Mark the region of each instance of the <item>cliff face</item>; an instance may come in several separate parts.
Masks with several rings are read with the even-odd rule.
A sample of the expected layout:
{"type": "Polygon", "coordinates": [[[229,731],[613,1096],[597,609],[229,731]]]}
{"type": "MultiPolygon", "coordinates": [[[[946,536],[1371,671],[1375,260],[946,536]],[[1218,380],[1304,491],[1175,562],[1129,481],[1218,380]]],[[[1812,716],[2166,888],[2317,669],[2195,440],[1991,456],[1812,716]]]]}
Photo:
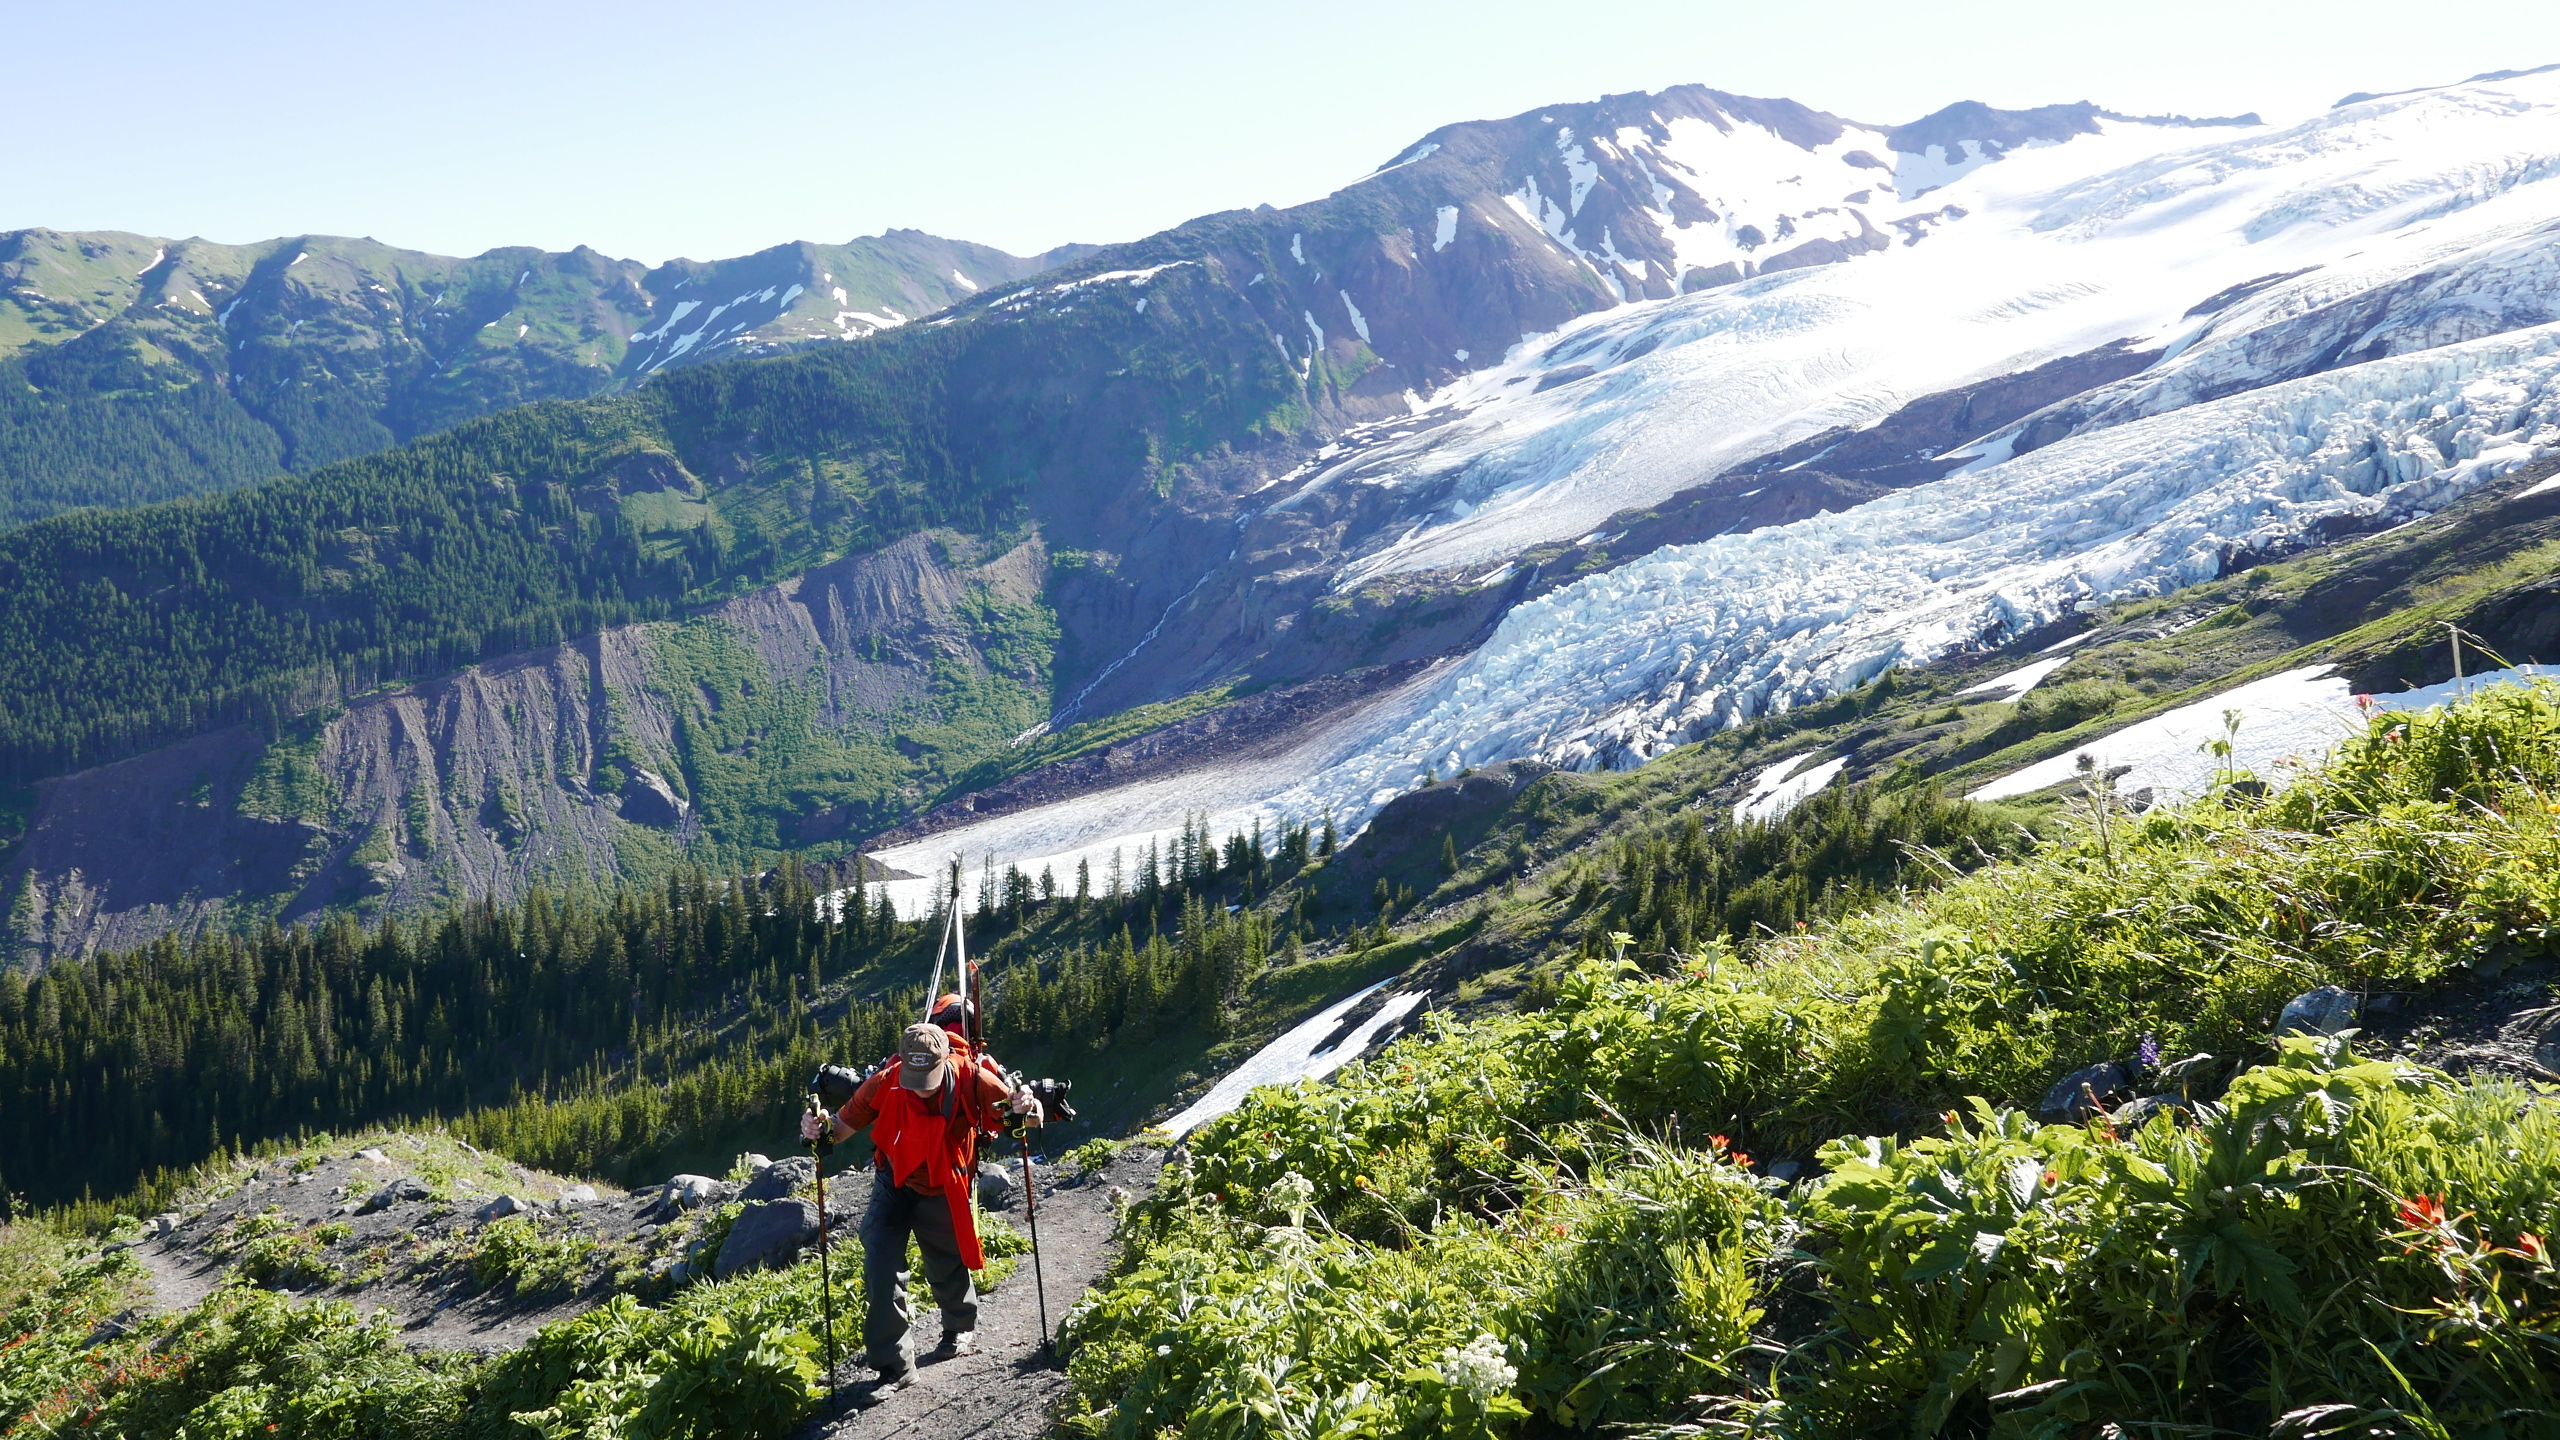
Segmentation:
{"type": "Polygon", "coordinates": [[[947,775],[995,751],[1047,713],[1055,626],[1044,599],[1048,554],[1036,534],[999,547],[948,532],[931,532],[837,562],[688,619],[622,627],[371,696],[273,739],[236,727],[40,784],[26,837],[9,861],[7,943],[16,959],[37,964],[216,925],[313,920],[331,909],[410,912],[485,895],[513,897],[534,884],[585,891],[658,875],[675,863],[753,864],[786,847],[833,854],[850,835],[892,823],[930,797],[947,775]]]}

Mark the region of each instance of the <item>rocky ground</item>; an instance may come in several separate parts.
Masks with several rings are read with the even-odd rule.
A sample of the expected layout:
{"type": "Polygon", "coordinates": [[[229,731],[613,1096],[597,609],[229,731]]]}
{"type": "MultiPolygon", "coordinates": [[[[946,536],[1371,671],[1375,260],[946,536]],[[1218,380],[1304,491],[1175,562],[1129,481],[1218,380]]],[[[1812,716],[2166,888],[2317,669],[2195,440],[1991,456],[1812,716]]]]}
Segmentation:
{"type": "MultiPolygon", "coordinates": [[[[388,1312],[415,1348],[496,1351],[518,1346],[543,1326],[582,1313],[621,1289],[652,1297],[690,1279],[738,1269],[759,1210],[768,1212],[760,1247],[803,1246],[816,1209],[807,1199],[805,1158],[760,1171],[744,1156],[734,1179],[684,1175],[636,1192],[600,1187],[525,1168],[438,1133],[381,1133],[287,1157],[243,1162],[143,1225],[143,1238],[127,1246],[150,1274],[156,1307],[171,1313],[194,1307],[235,1270],[278,1291],[388,1312]],[[722,1208],[732,1199],[748,1202],[734,1225],[723,1226],[722,1208]]],[[[860,1363],[859,1325],[846,1319],[834,1397],[802,1430],[799,1438],[1030,1436],[1045,1434],[1066,1377],[1041,1335],[1047,1333],[1108,1267],[1120,1207],[1152,1185],[1162,1152],[1128,1144],[1097,1171],[1049,1161],[1037,1164],[1039,1268],[1026,1256],[982,1299],[976,1353],[922,1367],[917,1385],[866,1411],[852,1403],[872,1373],[860,1363]]],[[[855,1233],[865,1192],[858,1172],[829,1182],[827,1198],[839,1284],[858,1289],[861,1253],[855,1233]]],[[[1032,1226],[1018,1183],[985,1207],[1020,1233],[1032,1226]]],[[[924,1347],[939,1333],[926,1296],[921,1296],[924,1347]]]]}
{"type": "Polygon", "coordinates": [[[628,1193],[534,1171],[440,1134],[385,1133],[333,1148],[243,1164],[186,1198],[179,1208],[146,1221],[133,1253],[150,1270],[161,1309],[192,1308],[232,1271],[299,1296],[347,1300],[365,1310],[387,1310],[415,1345],[428,1348],[496,1350],[513,1345],[545,1323],[584,1311],[617,1288],[663,1288],[682,1264],[720,1189],[698,1189],[691,1204],[669,1200],[664,1186],[628,1193]]]}
{"type": "MultiPolygon", "coordinates": [[[[917,1383],[868,1410],[853,1408],[852,1397],[872,1373],[859,1364],[859,1337],[845,1336],[846,1362],[838,1371],[843,1396],[800,1430],[793,1440],[965,1440],[969,1437],[1033,1437],[1050,1432],[1053,1406],[1065,1392],[1066,1378],[1056,1356],[1041,1346],[1041,1296],[1045,1285],[1046,1325],[1053,1336],[1060,1317],[1109,1267],[1119,1206],[1152,1186],[1163,1153],[1147,1145],[1124,1146],[1100,1172],[1039,1166],[1038,1224],[1041,1264],[1036,1275],[1028,1257],[1005,1284],[981,1300],[976,1353],[919,1367],[917,1383]]],[[[1031,1228],[1019,1195],[998,1210],[1019,1231],[1031,1228]]],[[[937,1333],[928,1298],[917,1324],[928,1346],[937,1333]]],[[[858,1249],[848,1249],[845,1259],[858,1264],[858,1249]]]]}

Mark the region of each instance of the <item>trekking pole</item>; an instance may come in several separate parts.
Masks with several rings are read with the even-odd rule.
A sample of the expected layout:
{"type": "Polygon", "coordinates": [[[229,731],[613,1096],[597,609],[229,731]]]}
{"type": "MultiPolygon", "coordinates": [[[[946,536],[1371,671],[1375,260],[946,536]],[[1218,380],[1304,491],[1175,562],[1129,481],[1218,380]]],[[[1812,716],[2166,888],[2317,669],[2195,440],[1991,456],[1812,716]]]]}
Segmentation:
{"type": "Polygon", "coordinates": [[[821,1266],[821,1296],[828,1368],[827,1385],[829,1410],[833,1410],[837,1392],[838,1358],[830,1273],[828,1221],[823,1168],[825,1156],[832,1147],[829,1138],[833,1120],[814,1091],[810,1095],[810,1109],[825,1122],[820,1134],[810,1140],[809,1147],[816,1169],[815,1182],[818,1213],[818,1244],[821,1266]]]}
{"type": "Polygon", "coordinates": [[[1025,1122],[1019,1130],[1027,1220],[1029,1224],[1042,1347],[1043,1352],[1052,1352],[1045,1302],[1045,1278],[1042,1265],[1037,1226],[1037,1189],[1030,1143],[1031,1125],[1025,1122]]]}

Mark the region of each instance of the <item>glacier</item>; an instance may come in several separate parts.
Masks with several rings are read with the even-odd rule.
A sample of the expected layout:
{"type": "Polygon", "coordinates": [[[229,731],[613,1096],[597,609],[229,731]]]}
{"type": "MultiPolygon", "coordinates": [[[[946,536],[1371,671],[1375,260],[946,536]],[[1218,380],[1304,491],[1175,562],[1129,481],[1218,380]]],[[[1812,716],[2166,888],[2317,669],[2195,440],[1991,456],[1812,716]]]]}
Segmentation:
{"type": "MultiPolygon", "coordinates": [[[[2086,608],[2210,580],[2240,556],[2285,550],[2322,526],[2375,527],[2428,513],[2560,446],[2560,72],[2541,72],[2360,101],[2298,123],[2213,132],[2118,120],[2070,140],[1933,162],[1927,203],[1943,222],[1905,232],[1883,253],[1588,315],[1421,400],[1443,423],[1332,450],[1269,491],[1279,511],[1339,486],[1376,486],[1411,509],[1336,574],[1340,589],[1396,574],[1499,575],[1530,547],[1608,531],[1610,518],[1811,436],[1875,423],[1916,398],[2121,342],[2160,359],[1949,455],[1948,475],[1835,513],[1655,551],[1516,606],[1471,653],[1339,715],[1290,754],[980,822],[880,857],[912,871],[953,852],[1069,869],[1173,832],[1182,814],[1205,811],[1217,832],[1325,818],[1350,827],[1427,777],[1526,757],[1569,768],[1629,767],[1720,729],[1837,695],[1889,670],[1999,645],[2086,608]]],[[[2002,678],[2019,693],[2058,665],[2002,678]]]]}

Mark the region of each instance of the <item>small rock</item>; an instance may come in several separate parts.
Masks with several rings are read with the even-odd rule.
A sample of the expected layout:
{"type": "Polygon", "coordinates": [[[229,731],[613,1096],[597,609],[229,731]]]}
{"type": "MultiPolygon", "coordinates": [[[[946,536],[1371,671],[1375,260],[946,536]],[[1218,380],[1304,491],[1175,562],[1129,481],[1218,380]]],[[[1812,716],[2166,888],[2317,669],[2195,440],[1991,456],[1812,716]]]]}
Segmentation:
{"type": "Polygon", "coordinates": [[[2335,986],[2324,985],[2295,997],[2284,1006],[2276,1028],[2277,1035],[2311,1034],[2334,1035],[2355,1025],[2360,1007],[2355,994],[2335,986]]]}
{"type": "Polygon", "coordinates": [[[1792,1182],[1800,1172],[1800,1165],[1797,1161],[1787,1160],[1773,1163],[1766,1166],[1762,1173],[1771,1179],[1783,1182],[1792,1182]]]}
{"type": "Polygon", "coordinates": [[[682,1286],[690,1282],[694,1276],[696,1269],[691,1257],[674,1261],[666,1272],[666,1278],[671,1285],[682,1286]]]}
{"type": "Polygon", "coordinates": [[[733,1187],[711,1177],[692,1174],[680,1174],[669,1179],[661,1190],[660,1203],[677,1208],[690,1209],[726,1200],[733,1192],[733,1187]]]}
{"type": "Polygon", "coordinates": [[[403,1176],[388,1183],[374,1192],[364,1204],[359,1213],[370,1213],[386,1209],[403,1201],[418,1201],[432,1198],[432,1191],[423,1181],[413,1176],[403,1176]]]}
{"type": "Polygon", "coordinates": [[[510,1194],[502,1194],[474,1211],[475,1218],[485,1223],[494,1220],[523,1213],[528,1207],[516,1197],[510,1194]]]}
{"type": "Polygon", "coordinates": [[[351,1217],[366,1214],[366,1206],[363,1202],[350,1201],[337,1205],[334,1209],[335,1214],[345,1217],[351,1217]]]}
{"type": "Polygon", "coordinates": [[[2124,1066],[2113,1061],[2081,1069],[2064,1077],[2049,1090],[2039,1109],[2039,1118],[2046,1123],[2082,1123],[2097,1114],[2105,1103],[2128,1090],[2130,1083],[2124,1066]]]}
{"type": "Polygon", "coordinates": [[[978,1201],[983,1209],[997,1210],[1006,1208],[1012,1203],[1017,1186],[1013,1176],[1005,1168],[998,1167],[982,1170],[975,1179],[978,1201]]]}
{"type": "Polygon", "coordinates": [[[775,1163],[771,1158],[759,1153],[750,1152],[741,1156],[751,1174],[761,1172],[775,1163]]]}
{"type": "Polygon", "coordinates": [[[151,1218],[147,1223],[149,1233],[155,1237],[164,1237],[174,1232],[182,1221],[177,1212],[165,1212],[151,1218]]]}
{"type": "Polygon", "coordinates": [[[777,1162],[769,1162],[761,1168],[739,1193],[739,1198],[753,1202],[777,1200],[792,1195],[816,1179],[818,1163],[810,1157],[796,1156],[777,1162]]]}
{"type": "Polygon", "coordinates": [[[597,1204],[599,1200],[599,1194],[592,1185],[579,1184],[565,1188],[558,1197],[558,1203],[564,1206],[581,1206],[597,1204]]]}
{"type": "Polygon", "coordinates": [[[2114,1112],[2113,1118],[2119,1127],[2128,1131],[2143,1126],[2156,1116],[2164,1112],[2183,1112],[2185,1103],[2180,1096],[2173,1094],[2156,1094],[2131,1100],[2114,1112]]]}
{"type": "Polygon", "coordinates": [[[476,1158],[481,1157],[482,1152],[468,1143],[456,1140],[456,1144],[460,1149],[476,1158]]]}
{"type": "Polygon", "coordinates": [[[748,1205],[733,1224],[712,1267],[715,1278],[726,1279],[745,1269],[784,1261],[818,1234],[818,1210],[815,1204],[795,1197],[748,1205]]]}
{"type": "Polygon", "coordinates": [[[353,1158],[357,1160],[380,1164],[389,1164],[388,1158],[380,1148],[367,1148],[357,1152],[353,1158]]]}
{"type": "Polygon", "coordinates": [[[2160,1082],[2184,1096],[2209,1081],[2215,1061],[2213,1055],[2200,1052],[2186,1058],[2161,1066],[2159,1073],[2160,1082]]]}

